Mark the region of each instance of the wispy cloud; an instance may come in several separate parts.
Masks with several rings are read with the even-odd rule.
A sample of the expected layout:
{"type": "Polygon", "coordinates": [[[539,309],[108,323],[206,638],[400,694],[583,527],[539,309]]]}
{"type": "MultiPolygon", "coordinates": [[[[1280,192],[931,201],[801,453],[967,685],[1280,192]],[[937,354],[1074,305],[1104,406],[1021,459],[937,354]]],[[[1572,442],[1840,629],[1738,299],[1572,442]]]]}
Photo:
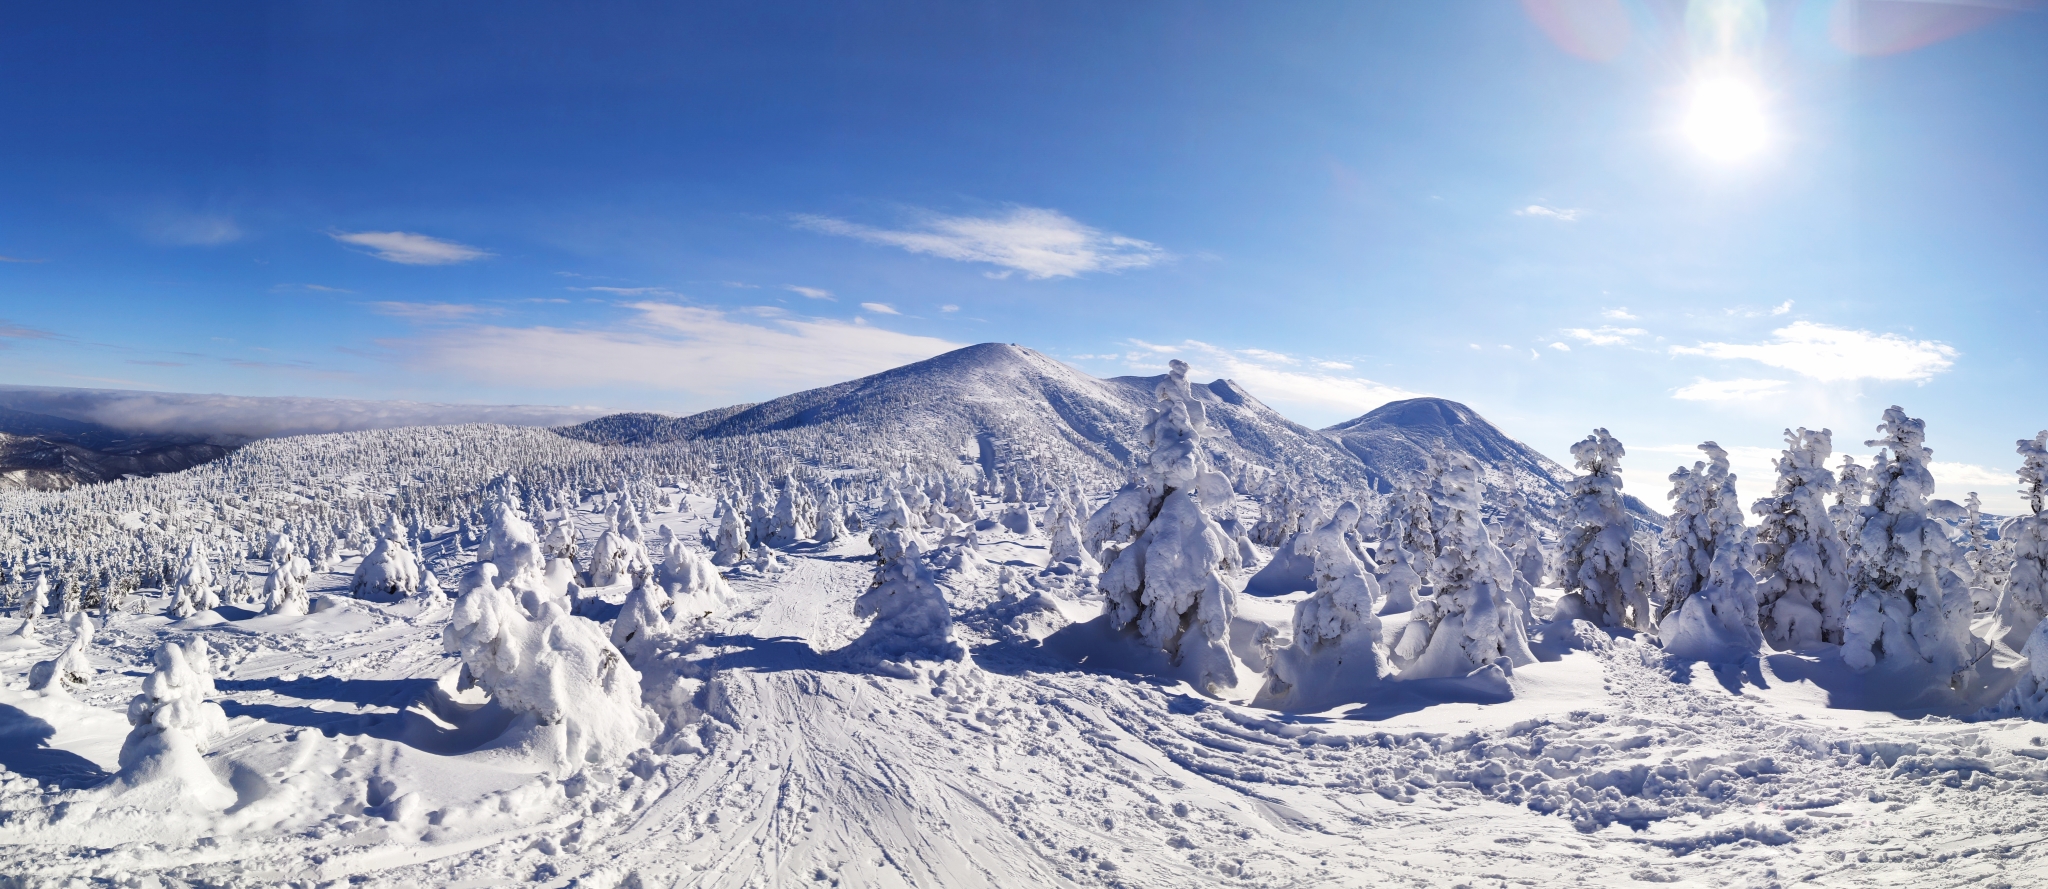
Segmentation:
{"type": "Polygon", "coordinates": [[[1567,344],[1560,341],[1552,343],[1548,346],[1554,350],[1567,352],[1571,351],[1571,347],[1567,344]]]}
{"type": "Polygon", "coordinates": [[[955,313],[961,310],[958,305],[950,304],[939,306],[939,311],[943,313],[955,313]]]}
{"type": "MultiPolygon", "coordinates": [[[[1132,339],[1129,344],[1142,351],[1126,354],[1125,359],[1134,369],[1157,372],[1165,355],[1177,355],[1189,361],[1197,377],[1221,376],[1235,381],[1259,399],[1297,421],[1316,426],[1326,426],[1364,413],[1389,402],[1416,397],[1420,394],[1361,377],[1326,372],[1335,368],[1320,367],[1315,371],[1302,370],[1303,359],[1265,349],[1226,349],[1191,339],[1176,345],[1161,345],[1132,339]]],[[[1308,364],[1320,366],[1324,363],[1309,358],[1308,364]]]]}
{"type": "Polygon", "coordinates": [[[1774,316],[1786,315],[1790,312],[1794,302],[1789,299],[1778,305],[1772,308],[1769,313],[1774,316]]]}
{"type": "Polygon", "coordinates": [[[1566,336],[1599,346],[1626,345],[1634,337],[1647,335],[1648,331],[1638,328],[1622,328],[1610,326],[1603,326],[1595,329],[1577,328],[1565,329],[1561,331],[1566,336]]]}
{"type": "Polygon", "coordinates": [[[1616,307],[1602,310],[1600,314],[1605,318],[1612,320],[1623,321],[1628,321],[1639,320],[1637,316],[1633,314],[1625,307],[1616,307]]]}
{"type": "Polygon", "coordinates": [[[11,323],[0,319],[0,339],[34,340],[55,339],[56,335],[48,331],[11,323]]]}
{"type": "Polygon", "coordinates": [[[873,227],[824,216],[800,215],[794,218],[799,226],[823,233],[844,236],[942,258],[995,265],[1037,279],[1148,267],[1169,258],[1165,250],[1152,243],[1088,227],[1055,210],[1015,206],[1004,214],[980,217],[927,214],[916,228],[896,230],[873,227]]]}
{"type": "Polygon", "coordinates": [[[352,294],[356,291],[347,289],[316,284],[306,283],[291,284],[286,282],[272,286],[271,293],[283,293],[303,291],[330,293],[352,294]]]}
{"type": "Polygon", "coordinates": [[[232,217],[219,214],[160,213],[142,221],[143,235],[152,242],[172,246],[217,246],[240,240],[245,234],[232,217]]]}
{"type": "Polygon", "coordinates": [[[366,249],[374,257],[395,263],[411,265],[444,265],[472,261],[494,255],[482,249],[415,233],[366,231],[362,232],[334,232],[329,235],[341,243],[366,249]]]}
{"type": "Polygon", "coordinates": [[[799,294],[807,298],[831,301],[836,301],[831,291],[822,289],[795,285],[784,285],[785,290],[799,294]]]}
{"type": "Polygon", "coordinates": [[[1745,379],[1711,380],[1702,379],[1673,391],[1673,397],[1681,400],[1726,403],[1750,402],[1783,395],[1789,386],[1783,380],[1745,379]]]}
{"type": "Polygon", "coordinates": [[[47,260],[41,259],[31,259],[0,255],[0,262],[11,263],[42,263],[47,260]]]}
{"type": "Polygon", "coordinates": [[[1894,334],[1881,334],[1800,321],[1774,331],[1772,341],[1751,344],[1703,343],[1696,347],[1674,346],[1672,354],[1751,360],[1826,382],[1862,380],[1897,381],[1923,381],[1952,367],[1958,351],[1942,341],[1914,340],[1894,334]]]}
{"type": "Polygon", "coordinates": [[[867,311],[880,314],[895,315],[901,314],[898,310],[887,304],[872,302],[864,302],[860,304],[861,308],[867,311]]]}
{"type": "Polygon", "coordinates": [[[379,314],[415,322],[434,323],[447,323],[470,318],[484,311],[481,306],[466,304],[398,302],[383,301],[368,304],[373,311],[379,314]]]}
{"type": "Polygon", "coordinates": [[[183,367],[190,365],[185,362],[181,362],[158,360],[148,360],[128,359],[125,363],[144,366],[163,367],[183,367]]]}
{"type": "Polygon", "coordinates": [[[792,391],[852,379],[959,348],[960,343],[893,332],[867,323],[797,317],[778,311],[742,313],[651,300],[627,305],[635,314],[625,322],[601,328],[475,326],[449,329],[425,339],[392,343],[420,371],[496,385],[521,385],[555,390],[591,387],[649,388],[690,394],[705,400],[780,396],[792,391]]]}
{"type": "Polygon", "coordinates": [[[580,287],[571,287],[565,289],[578,292],[600,292],[623,296],[647,296],[651,295],[670,296],[679,296],[676,292],[666,288],[646,286],[642,287],[594,286],[580,287]]]}
{"type": "Polygon", "coordinates": [[[1583,214],[1584,210],[1572,208],[1555,208],[1533,204],[1512,212],[1518,216],[1544,218],[1562,222],[1574,222],[1583,214]]]}

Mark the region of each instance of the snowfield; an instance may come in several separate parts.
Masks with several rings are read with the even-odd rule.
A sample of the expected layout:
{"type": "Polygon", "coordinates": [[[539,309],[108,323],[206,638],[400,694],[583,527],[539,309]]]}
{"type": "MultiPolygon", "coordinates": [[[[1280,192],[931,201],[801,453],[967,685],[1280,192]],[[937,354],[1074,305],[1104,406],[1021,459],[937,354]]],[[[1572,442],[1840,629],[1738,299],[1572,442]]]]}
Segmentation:
{"type": "MultiPolygon", "coordinates": [[[[1745,672],[1668,664],[1654,648],[1622,636],[1604,650],[1574,649],[1514,672],[1515,699],[1502,703],[1407,701],[1294,716],[1204,697],[1100,624],[1100,594],[1039,570],[1044,542],[996,530],[982,535],[988,563],[1019,568],[1019,590],[992,572],[946,586],[970,661],[924,664],[907,678],[852,668],[839,653],[863,631],[851,605],[873,572],[864,541],[794,548],[776,574],[733,573],[739,608],[691,629],[676,654],[692,717],[659,751],[555,776],[488,744],[494,726],[468,723],[440,637],[449,603],[340,601],[353,567],[316,575],[311,590],[333,606],[305,616],[262,616],[231,607],[184,621],[123,612],[98,634],[90,690],[56,698],[26,691],[20,678],[46,648],[0,653],[10,684],[1,694],[0,871],[15,885],[262,885],[340,881],[396,886],[561,886],[1474,885],[2039,885],[2048,871],[2048,753],[2042,725],[1829,709],[1830,697],[1862,693],[1823,658],[1774,653],[1745,672]],[[205,760],[235,794],[224,811],[166,811],[105,790],[129,727],[121,712],[163,639],[205,638],[221,663],[216,684],[229,724],[205,760]]],[[[693,540],[713,506],[698,496],[654,519],[693,540]]],[[[1247,599],[1244,620],[1281,618],[1285,599],[1247,599]]],[[[616,606],[626,585],[597,593],[616,606]]]]}
{"type": "Polygon", "coordinates": [[[429,427],[259,441],[186,472],[53,492],[0,492],[0,579],[15,613],[0,625],[0,887],[361,885],[402,887],[1129,886],[2048,886],[2048,474],[2048,431],[2018,447],[2033,514],[2003,520],[1932,502],[1924,424],[1897,407],[1885,412],[1871,461],[1831,468],[1832,432],[1791,431],[1772,495],[1743,509],[1722,448],[1672,473],[1669,517],[1624,493],[1624,446],[1602,428],[1574,447],[1575,476],[1452,403],[1411,401],[1327,437],[1288,423],[1227,381],[1193,386],[1179,360],[1160,378],[1094,381],[1029,350],[987,344],[848,384],[684,419],[625,414],[560,432],[492,426],[429,427]]]}

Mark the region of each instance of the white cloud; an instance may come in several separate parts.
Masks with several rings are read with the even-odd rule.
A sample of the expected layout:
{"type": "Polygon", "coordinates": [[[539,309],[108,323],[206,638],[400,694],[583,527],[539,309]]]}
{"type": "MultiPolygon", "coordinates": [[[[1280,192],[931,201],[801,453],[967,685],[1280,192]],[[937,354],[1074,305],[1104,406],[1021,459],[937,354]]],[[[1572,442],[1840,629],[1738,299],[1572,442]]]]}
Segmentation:
{"type": "Polygon", "coordinates": [[[860,304],[862,309],[874,313],[892,315],[900,315],[901,313],[893,307],[887,304],[871,302],[864,302],[860,304]]]}
{"type": "Polygon", "coordinates": [[[1793,305],[1793,301],[1789,299],[1770,310],[1769,314],[1775,316],[1787,314],[1790,312],[1793,305]]]}
{"type": "Polygon", "coordinates": [[[1970,491],[1978,492],[1984,511],[2000,515],[2016,515],[2028,509],[2018,491],[2019,484],[2016,473],[2009,469],[1997,469],[1966,463],[1934,461],[1930,463],[1929,468],[1937,484],[1937,496],[1962,504],[1970,491]]]}
{"type": "MultiPolygon", "coordinates": [[[[1015,206],[1003,215],[983,217],[928,215],[916,230],[888,230],[821,216],[797,215],[796,224],[812,230],[900,248],[912,252],[961,261],[985,263],[1024,273],[1028,278],[1074,277],[1086,273],[1148,267],[1169,257],[1163,249],[1149,242],[1101,231],[1082,224],[1054,210],[1015,206]]],[[[991,273],[991,277],[1007,277],[1008,272],[991,273]]]]}
{"type": "Polygon", "coordinates": [[[1788,385],[1785,381],[1745,378],[1729,380],[1708,380],[1702,379],[1674,391],[1673,397],[1682,400],[1728,403],[1753,401],[1784,394],[1788,385]]]}
{"type": "Polygon", "coordinates": [[[1773,331],[1773,341],[1754,344],[1705,343],[1697,347],[1672,346],[1671,353],[1723,359],[1745,359],[1788,370],[1825,382],[1868,379],[1886,381],[1923,381],[1950,368],[1959,353],[1952,346],[1936,341],[1913,340],[1893,334],[1878,334],[1801,321],[1773,331]]]}
{"type": "Polygon", "coordinates": [[[1621,328],[1610,326],[1605,326],[1594,329],[1574,328],[1560,331],[1567,336],[1599,346],[1626,345],[1632,337],[1647,335],[1648,331],[1638,328],[1621,328]]]}
{"type": "Polygon", "coordinates": [[[1317,360],[1313,362],[1317,367],[1328,370],[1350,370],[1354,368],[1352,364],[1339,361],[1317,360]]]}
{"type": "MultiPolygon", "coordinates": [[[[1298,363],[1288,356],[1260,349],[1227,350],[1192,339],[1171,347],[1131,339],[1131,344],[1154,355],[1179,354],[1190,362],[1194,376],[1203,379],[1222,377],[1230,379],[1281,413],[1307,425],[1320,427],[1350,419],[1392,401],[1416,397],[1420,394],[1360,377],[1296,370],[1298,363]],[[1265,356],[1288,359],[1284,363],[1265,356]]],[[[1134,368],[1155,372],[1157,358],[1132,352],[1124,357],[1134,368]]]]}
{"type": "Polygon", "coordinates": [[[339,242],[368,249],[371,255],[390,262],[411,265],[439,265],[460,263],[487,257],[493,254],[481,249],[414,233],[365,231],[367,232],[334,232],[329,235],[339,242]]]}
{"type": "Polygon", "coordinates": [[[1257,361],[1290,365],[1300,364],[1298,360],[1284,354],[1261,349],[1252,348],[1239,350],[1240,354],[1244,355],[1257,361]]]}
{"type": "Polygon", "coordinates": [[[368,303],[373,312],[416,322],[448,322],[460,320],[473,316],[483,311],[482,307],[465,304],[435,303],[420,303],[385,301],[368,303]]]}
{"type": "Polygon", "coordinates": [[[955,313],[961,310],[958,305],[950,304],[939,306],[939,310],[943,313],[955,313]]]}
{"type": "Polygon", "coordinates": [[[801,295],[807,298],[831,301],[836,301],[832,292],[827,290],[796,285],[784,285],[784,289],[801,295]]]}
{"type": "Polygon", "coordinates": [[[1625,307],[1616,307],[1602,310],[1600,314],[1604,317],[1612,320],[1627,321],[1638,320],[1638,316],[1633,314],[1625,307]]]}
{"type": "Polygon", "coordinates": [[[636,314],[627,322],[604,329],[520,328],[486,325],[449,330],[426,339],[392,344],[421,371],[487,384],[520,385],[546,389],[594,387],[647,388],[687,393],[709,400],[774,397],[807,388],[849,380],[960,348],[959,344],[935,338],[901,334],[863,323],[798,317],[776,310],[747,312],[759,321],[742,320],[741,313],[662,302],[641,302],[628,305],[636,314]]]}
{"type": "Polygon", "coordinates": [[[1552,342],[1549,347],[1555,350],[1568,352],[1571,351],[1571,347],[1567,344],[1562,342],[1552,342]]]}
{"type": "Polygon", "coordinates": [[[1579,209],[1565,208],[1553,208],[1545,206],[1532,204],[1524,208],[1513,211],[1515,215],[1528,217],[1547,218],[1562,222],[1575,222],[1584,211],[1579,209]]]}

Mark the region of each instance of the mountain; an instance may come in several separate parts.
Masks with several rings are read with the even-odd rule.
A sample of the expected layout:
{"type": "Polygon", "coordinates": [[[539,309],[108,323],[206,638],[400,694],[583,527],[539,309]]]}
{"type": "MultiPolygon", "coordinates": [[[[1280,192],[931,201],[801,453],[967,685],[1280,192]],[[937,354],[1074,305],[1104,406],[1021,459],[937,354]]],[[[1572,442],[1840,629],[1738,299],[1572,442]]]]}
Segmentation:
{"type": "MultiPolygon", "coordinates": [[[[629,445],[793,435],[829,435],[844,447],[911,450],[931,455],[968,454],[991,470],[1017,455],[1031,455],[1105,482],[1118,482],[1137,445],[1136,436],[1162,376],[1097,379],[1041,353],[1011,344],[986,343],[855,380],[760,402],[678,417],[646,413],[618,414],[557,430],[566,436],[599,443],[629,445]]],[[[1385,493],[1422,482],[1428,453],[1440,448],[1471,454],[1484,470],[1491,503],[1519,491],[1541,515],[1557,515],[1572,475],[1566,467],[1505,434],[1464,404],[1437,397],[1392,402],[1358,418],[1317,432],[1287,419],[1230,380],[1193,386],[1210,420],[1212,457],[1228,472],[1241,463],[1280,470],[1310,480],[1336,495],[1370,488],[1385,493]]],[[[1654,525],[1661,520],[1646,505],[1630,496],[1629,508],[1654,525]]]]}
{"type": "Polygon", "coordinates": [[[0,407],[0,489],[62,490],[82,484],[108,481],[130,475],[145,476],[179,471],[224,456],[232,449],[197,437],[130,432],[98,424],[0,407]]]}
{"type": "MultiPolygon", "coordinates": [[[[1362,416],[1322,430],[1362,463],[1380,491],[1413,486],[1425,477],[1428,455],[1440,449],[1470,455],[1482,469],[1489,502],[1498,502],[1510,492],[1520,492],[1532,506],[1550,515],[1558,515],[1575,473],[1548,457],[1505,434],[1468,406],[1442,398],[1423,397],[1388,403],[1362,416]]],[[[1635,496],[1624,494],[1625,507],[1654,524],[1661,524],[1661,517],[1635,496]]]]}
{"type": "MultiPolygon", "coordinates": [[[[677,419],[651,414],[614,415],[558,430],[567,436],[602,443],[638,445],[798,433],[831,434],[870,448],[914,449],[925,454],[969,454],[990,469],[1025,455],[1106,481],[1120,481],[1137,444],[1136,437],[1160,377],[1095,378],[1039,352],[1012,344],[984,343],[852,381],[801,392],[758,404],[719,409],[677,419]]],[[[1286,419],[1226,379],[1194,387],[1194,396],[1205,404],[1215,435],[1211,453],[1226,470],[1240,463],[1290,466],[1295,472],[1339,488],[1355,489],[1367,483],[1363,468],[1345,451],[1317,432],[1286,419]]]]}

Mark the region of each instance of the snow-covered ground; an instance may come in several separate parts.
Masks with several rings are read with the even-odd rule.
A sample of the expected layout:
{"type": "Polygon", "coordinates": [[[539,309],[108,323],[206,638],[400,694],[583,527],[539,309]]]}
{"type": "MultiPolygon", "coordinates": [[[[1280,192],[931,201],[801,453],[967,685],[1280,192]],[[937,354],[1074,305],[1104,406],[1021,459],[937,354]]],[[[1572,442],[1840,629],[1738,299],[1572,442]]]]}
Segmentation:
{"type": "MultiPolygon", "coordinates": [[[[387,604],[341,599],[358,556],[313,579],[314,614],[270,617],[230,606],[172,622],[159,599],[115,616],[91,648],[95,672],[87,689],[53,697],[25,689],[30,664],[53,657],[69,635],[48,619],[39,645],[0,652],[0,886],[38,885],[731,886],[1493,886],[1546,885],[1845,886],[2048,885],[2048,727],[2017,720],[1981,723],[1829,706],[1882,699],[1882,673],[1852,677],[1826,658],[1773,653],[1743,669],[1680,665],[1625,633],[1573,647],[1538,644],[1544,661],[1515,670],[1512,701],[1458,704],[1415,695],[1296,716],[1202,695],[1101,621],[1101,595],[1069,575],[1044,573],[1046,538],[989,527],[979,533],[988,571],[942,574],[967,662],[925,662],[908,671],[872,669],[841,651],[865,629],[852,607],[875,571],[865,539],[785,547],[781,570],[729,572],[741,606],[680,631],[677,647],[646,675],[684,700],[662,741],[615,764],[556,772],[488,743],[503,726],[477,717],[480,691],[458,689],[459,660],[442,647],[449,602],[426,596],[387,604]],[[225,810],[163,808],[109,783],[130,725],[124,714],[164,640],[204,639],[219,660],[214,697],[229,719],[204,762],[235,794],[225,810]]],[[[1233,639],[1289,621],[1296,595],[1241,599],[1233,639]]],[[[694,496],[654,520],[696,541],[713,504],[694,496]]],[[[585,614],[609,621],[629,586],[619,583],[585,614]]],[[[1405,616],[1391,615],[1380,631],[1396,639],[1405,616]]]]}

